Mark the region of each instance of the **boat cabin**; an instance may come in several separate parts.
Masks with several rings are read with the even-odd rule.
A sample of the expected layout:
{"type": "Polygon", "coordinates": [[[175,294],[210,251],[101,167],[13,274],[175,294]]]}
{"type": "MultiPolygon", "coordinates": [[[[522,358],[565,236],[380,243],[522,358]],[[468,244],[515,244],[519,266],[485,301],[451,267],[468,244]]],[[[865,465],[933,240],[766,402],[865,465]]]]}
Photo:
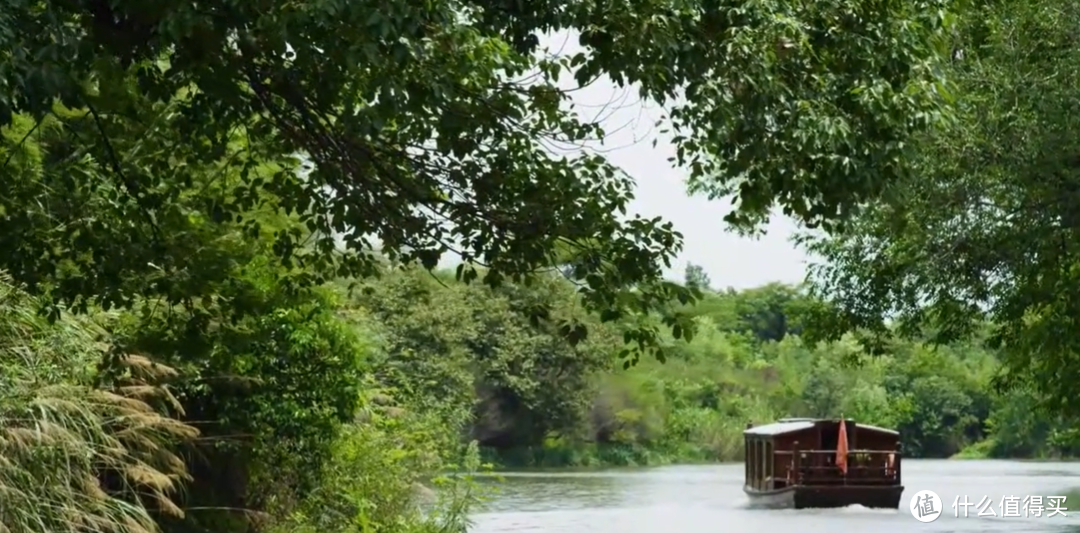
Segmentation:
{"type": "Polygon", "coordinates": [[[774,423],[757,426],[748,425],[744,433],[745,443],[745,482],[747,491],[770,492],[798,486],[901,486],[901,448],[899,432],[893,430],[857,423],[851,420],[825,420],[801,418],[787,418],[774,423]]]}

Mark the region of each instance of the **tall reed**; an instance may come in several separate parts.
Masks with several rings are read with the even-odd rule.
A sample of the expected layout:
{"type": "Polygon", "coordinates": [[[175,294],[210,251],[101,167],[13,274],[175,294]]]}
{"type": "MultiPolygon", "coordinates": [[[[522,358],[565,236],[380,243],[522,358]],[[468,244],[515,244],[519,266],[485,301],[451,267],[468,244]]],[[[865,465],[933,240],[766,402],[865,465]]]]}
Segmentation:
{"type": "Polygon", "coordinates": [[[13,285],[8,277],[0,275],[0,533],[144,533],[157,531],[153,516],[157,513],[183,515],[171,498],[187,475],[184,463],[172,450],[177,441],[194,438],[197,430],[163,414],[160,405],[169,404],[178,407],[161,382],[176,372],[138,355],[114,356],[116,376],[107,387],[95,385],[97,369],[112,348],[101,342],[102,333],[90,319],[65,316],[53,324],[39,314],[36,300],[13,285]]]}

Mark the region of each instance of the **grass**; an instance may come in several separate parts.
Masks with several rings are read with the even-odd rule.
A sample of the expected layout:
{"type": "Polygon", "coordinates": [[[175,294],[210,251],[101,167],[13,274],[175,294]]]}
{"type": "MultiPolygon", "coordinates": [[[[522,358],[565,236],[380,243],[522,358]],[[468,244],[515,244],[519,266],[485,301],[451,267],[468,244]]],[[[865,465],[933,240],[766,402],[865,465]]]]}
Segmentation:
{"type": "Polygon", "coordinates": [[[994,443],[992,439],[986,439],[968,446],[964,448],[949,459],[968,460],[973,460],[986,459],[990,458],[994,443]]]}
{"type": "Polygon", "coordinates": [[[175,373],[140,356],[124,355],[113,356],[115,373],[104,387],[96,370],[112,349],[100,341],[102,332],[89,321],[65,317],[53,324],[38,315],[36,302],[0,275],[0,503],[0,532],[53,533],[97,532],[138,533],[157,531],[152,513],[183,514],[171,497],[187,474],[183,462],[171,449],[171,444],[195,437],[197,430],[163,414],[160,406],[177,403],[159,383],[175,373]]]}

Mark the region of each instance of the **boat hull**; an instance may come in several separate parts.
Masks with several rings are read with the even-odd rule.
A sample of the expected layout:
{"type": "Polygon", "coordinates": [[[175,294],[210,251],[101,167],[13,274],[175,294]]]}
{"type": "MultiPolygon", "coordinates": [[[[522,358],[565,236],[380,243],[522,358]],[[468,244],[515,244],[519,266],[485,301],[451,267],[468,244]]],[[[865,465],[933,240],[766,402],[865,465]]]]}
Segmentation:
{"type": "Polygon", "coordinates": [[[769,491],[760,491],[748,488],[743,488],[750,500],[751,508],[788,509],[837,508],[858,505],[869,508],[898,509],[904,486],[841,485],[839,486],[798,486],[769,491]]]}

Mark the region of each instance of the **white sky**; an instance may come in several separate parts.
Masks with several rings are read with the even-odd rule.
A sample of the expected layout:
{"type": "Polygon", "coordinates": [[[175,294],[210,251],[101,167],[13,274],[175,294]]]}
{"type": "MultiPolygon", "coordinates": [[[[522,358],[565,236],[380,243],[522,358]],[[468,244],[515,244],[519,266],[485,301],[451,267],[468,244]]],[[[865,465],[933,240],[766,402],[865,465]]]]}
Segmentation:
{"type": "MultiPolygon", "coordinates": [[[[807,255],[790,241],[797,227],[794,221],[781,215],[775,216],[766,229],[766,234],[758,239],[742,237],[726,230],[723,218],[730,210],[730,199],[711,201],[703,197],[688,197],[685,185],[685,173],[667,160],[675,155],[675,150],[666,135],[660,134],[655,124],[661,115],[661,109],[654,104],[640,102],[636,90],[619,89],[609,80],[605,78],[572,93],[576,111],[586,119],[598,118],[608,134],[601,148],[609,160],[635,178],[637,185],[636,197],[631,209],[644,216],[660,216],[669,221],[684,235],[684,248],[669,276],[680,280],[687,263],[701,264],[710,277],[714,288],[751,288],[771,282],[797,283],[805,279],[807,255]]],[[[547,43],[557,52],[574,53],[577,37],[557,36],[547,43]]],[[[568,80],[567,85],[577,86],[568,80]]]]}

